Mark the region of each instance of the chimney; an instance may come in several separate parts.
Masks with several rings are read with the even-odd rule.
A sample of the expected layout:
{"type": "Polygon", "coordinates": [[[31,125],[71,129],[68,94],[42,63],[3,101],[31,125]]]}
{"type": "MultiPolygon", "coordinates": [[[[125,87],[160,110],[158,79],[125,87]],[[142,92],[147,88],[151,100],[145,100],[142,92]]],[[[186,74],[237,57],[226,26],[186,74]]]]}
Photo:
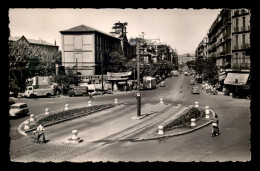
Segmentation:
{"type": "Polygon", "coordinates": [[[56,46],[56,38],[55,41],[54,45],[56,46]]]}

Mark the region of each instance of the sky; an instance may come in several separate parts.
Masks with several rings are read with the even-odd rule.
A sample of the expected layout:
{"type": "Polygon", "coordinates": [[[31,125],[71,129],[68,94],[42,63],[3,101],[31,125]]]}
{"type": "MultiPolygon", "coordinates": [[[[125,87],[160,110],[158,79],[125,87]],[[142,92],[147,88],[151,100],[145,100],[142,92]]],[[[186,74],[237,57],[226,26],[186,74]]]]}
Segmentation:
{"type": "Polygon", "coordinates": [[[61,48],[61,36],[60,31],[69,29],[83,24],[101,31],[107,33],[111,32],[114,24],[119,21],[128,23],[127,28],[127,38],[136,37],[140,37],[143,31],[145,33],[144,38],[156,39],[159,38],[162,43],[169,45],[174,49],[176,49],[179,55],[182,54],[189,53],[194,54],[197,47],[204,37],[206,36],[209,29],[219,13],[221,9],[118,9],[114,8],[104,9],[93,9],[89,8],[77,9],[62,8],[56,9],[41,8],[29,9],[25,9],[21,8],[17,9],[14,8],[9,10],[9,27],[11,37],[24,36],[29,39],[34,39],[38,40],[41,39],[53,44],[56,39],[56,44],[61,48]]]}

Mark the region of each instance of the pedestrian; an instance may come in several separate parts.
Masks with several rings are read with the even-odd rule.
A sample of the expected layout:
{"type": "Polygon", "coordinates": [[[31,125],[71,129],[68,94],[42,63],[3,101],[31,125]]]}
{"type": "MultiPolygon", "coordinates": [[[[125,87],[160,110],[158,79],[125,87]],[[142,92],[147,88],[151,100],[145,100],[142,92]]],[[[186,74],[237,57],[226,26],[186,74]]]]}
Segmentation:
{"type": "Polygon", "coordinates": [[[37,137],[37,143],[39,143],[39,140],[42,135],[43,138],[43,142],[46,143],[45,139],[45,135],[44,130],[45,130],[42,124],[40,122],[40,124],[37,128],[37,134],[38,132],[37,137]]]}
{"type": "Polygon", "coordinates": [[[34,91],[34,100],[37,100],[37,93],[38,92],[34,91]]]}

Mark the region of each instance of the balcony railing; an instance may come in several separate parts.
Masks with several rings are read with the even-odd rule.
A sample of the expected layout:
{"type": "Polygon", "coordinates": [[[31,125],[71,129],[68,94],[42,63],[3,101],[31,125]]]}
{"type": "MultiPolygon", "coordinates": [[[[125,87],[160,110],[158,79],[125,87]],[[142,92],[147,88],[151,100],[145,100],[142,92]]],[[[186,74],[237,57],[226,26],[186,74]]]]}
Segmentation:
{"type": "Polygon", "coordinates": [[[231,68],[234,69],[240,69],[238,70],[246,69],[250,69],[250,63],[232,63],[232,64],[231,68]]]}
{"type": "Polygon", "coordinates": [[[246,26],[241,26],[241,31],[246,31],[246,29],[247,31],[246,26]]]}
{"type": "Polygon", "coordinates": [[[250,44],[242,44],[241,47],[241,49],[250,49],[250,44]]]}
{"type": "Polygon", "coordinates": [[[234,45],[233,51],[234,50],[239,50],[250,49],[250,44],[241,44],[243,45],[238,46],[240,45],[234,45]]]}
{"type": "Polygon", "coordinates": [[[239,27],[234,27],[234,32],[239,32],[239,27]]]}

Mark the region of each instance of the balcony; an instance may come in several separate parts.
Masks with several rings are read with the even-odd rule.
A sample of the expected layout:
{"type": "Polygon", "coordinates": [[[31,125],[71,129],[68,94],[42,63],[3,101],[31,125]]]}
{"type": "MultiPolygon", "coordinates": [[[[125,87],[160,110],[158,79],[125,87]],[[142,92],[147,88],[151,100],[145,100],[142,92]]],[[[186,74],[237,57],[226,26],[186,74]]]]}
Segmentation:
{"type": "Polygon", "coordinates": [[[223,40],[230,39],[231,39],[231,34],[229,33],[225,33],[223,37],[225,39],[223,40]]]}
{"type": "Polygon", "coordinates": [[[238,16],[239,14],[239,10],[235,10],[234,12],[234,16],[238,16]]]}
{"type": "Polygon", "coordinates": [[[234,69],[242,70],[243,69],[248,69],[246,70],[250,69],[250,63],[232,63],[232,64],[231,68],[234,69]]]}
{"type": "Polygon", "coordinates": [[[239,50],[239,46],[238,45],[234,45],[233,51],[234,50],[239,50]]]}
{"type": "Polygon", "coordinates": [[[250,49],[250,44],[242,44],[240,49],[250,49]]]}
{"type": "Polygon", "coordinates": [[[239,27],[234,27],[234,32],[239,32],[239,27]]]}

